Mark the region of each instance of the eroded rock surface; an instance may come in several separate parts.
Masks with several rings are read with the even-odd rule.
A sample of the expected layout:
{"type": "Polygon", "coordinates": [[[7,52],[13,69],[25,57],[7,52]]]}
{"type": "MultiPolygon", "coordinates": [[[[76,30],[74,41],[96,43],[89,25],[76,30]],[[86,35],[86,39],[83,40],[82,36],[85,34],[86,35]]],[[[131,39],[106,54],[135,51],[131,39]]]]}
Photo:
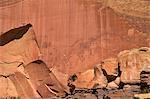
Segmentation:
{"type": "Polygon", "coordinates": [[[145,70],[150,70],[150,48],[146,47],[142,47],[144,48],[135,49],[127,50],[123,51],[118,54],[118,61],[120,65],[120,68],[122,72],[121,77],[121,81],[127,83],[131,83],[140,82],[140,73],[145,70]]]}
{"type": "Polygon", "coordinates": [[[40,55],[40,53],[38,45],[36,41],[35,34],[32,28],[32,26],[31,24],[27,24],[27,25],[12,29],[1,35],[0,36],[0,63],[1,87],[1,88],[6,91],[2,91],[5,92],[5,93],[0,92],[0,97],[16,96],[24,98],[28,98],[32,96],[32,97],[36,96],[25,75],[21,74],[24,72],[21,73],[20,69],[17,69],[22,66],[20,65],[25,65],[33,61],[38,59],[40,55]],[[6,92],[8,94],[5,94],[6,92]],[[8,85],[3,85],[6,84],[8,85]]]}
{"type": "Polygon", "coordinates": [[[59,82],[55,76],[49,69],[43,61],[39,60],[40,53],[39,49],[34,32],[31,24],[26,24],[28,25],[23,26],[10,30],[7,32],[1,35],[0,36],[0,79],[1,84],[0,89],[4,91],[0,93],[0,97],[20,97],[24,99],[44,97],[45,98],[49,96],[58,96],[65,95],[68,91],[66,87],[65,87],[59,82]]]}
{"type": "Polygon", "coordinates": [[[0,89],[4,89],[5,91],[0,93],[0,96],[6,97],[10,96],[15,97],[15,96],[20,97],[25,99],[32,98],[45,98],[54,97],[52,98],[61,97],[67,97],[74,94],[79,93],[76,91],[84,91],[85,95],[81,95],[80,97],[87,97],[87,98],[91,97],[95,98],[98,97],[99,92],[96,91],[100,89],[102,91],[103,97],[108,97],[104,95],[114,91],[119,89],[127,91],[139,91],[143,88],[147,88],[149,91],[149,87],[150,81],[149,83],[150,61],[150,47],[143,47],[124,51],[120,52],[116,58],[112,58],[106,59],[102,61],[98,64],[94,65],[94,68],[88,70],[83,72],[76,72],[74,71],[74,75],[71,75],[73,71],[70,73],[62,72],[59,67],[52,67],[50,70],[48,67],[42,60],[39,60],[40,53],[38,45],[36,41],[35,36],[30,24],[28,25],[11,30],[0,36],[1,40],[0,46],[0,50],[2,54],[0,56],[0,80],[1,84],[0,89]],[[83,90],[77,90],[79,89],[85,89],[83,90]],[[34,53],[30,53],[30,51],[33,52],[34,53]]]}
{"type": "Polygon", "coordinates": [[[32,28],[32,25],[31,24],[27,24],[27,25],[19,27],[20,28],[17,28],[10,30],[7,32],[1,35],[0,36],[0,64],[4,64],[17,62],[20,63],[24,63],[25,65],[33,61],[38,59],[40,55],[40,53],[36,40],[35,34],[32,28]]]}

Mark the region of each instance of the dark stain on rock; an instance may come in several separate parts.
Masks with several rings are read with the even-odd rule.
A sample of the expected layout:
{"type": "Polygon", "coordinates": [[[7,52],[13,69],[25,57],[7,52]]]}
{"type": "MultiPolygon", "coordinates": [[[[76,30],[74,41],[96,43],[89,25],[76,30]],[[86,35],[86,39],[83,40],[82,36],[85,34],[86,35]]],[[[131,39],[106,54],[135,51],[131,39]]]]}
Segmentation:
{"type": "Polygon", "coordinates": [[[145,49],[139,49],[139,51],[143,52],[147,52],[149,50],[145,49]]]}
{"type": "Polygon", "coordinates": [[[31,62],[33,63],[40,64],[45,63],[41,60],[37,60],[35,61],[31,62]]]}
{"type": "Polygon", "coordinates": [[[119,88],[117,89],[123,89],[123,88],[125,84],[126,83],[120,82],[119,84],[119,88]]]}
{"type": "Polygon", "coordinates": [[[102,71],[104,75],[105,76],[106,76],[108,83],[115,80],[117,77],[117,76],[112,75],[108,75],[105,69],[102,69],[102,71]]]}
{"type": "Polygon", "coordinates": [[[37,89],[37,92],[40,96],[42,99],[43,97],[37,89]]]}
{"type": "Polygon", "coordinates": [[[141,74],[150,74],[150,71],[142,71],[141,74]]]}
{"type": "Polygon", "coordinates": [[[116,78],[121,76],[122,71],[120,70],[120,66],[118,62],[117,74],[119,75],[116,76],[112,75],[108,75],[105,69],[102,69],[102,71],[104,75],[105,76],[106,76],[108,83],[114,81],[116,78]]]}
{"type": "Polygon", "coordinates": [[[27,32],[30,27],[32,27],[32,25],[31,24],[27,24],[27,25],[12,29],[1,35],[0,36],[0,46],[3,46],[8,43],[16,39],[18,39],[22,38],[25,33],[27,32]]]}

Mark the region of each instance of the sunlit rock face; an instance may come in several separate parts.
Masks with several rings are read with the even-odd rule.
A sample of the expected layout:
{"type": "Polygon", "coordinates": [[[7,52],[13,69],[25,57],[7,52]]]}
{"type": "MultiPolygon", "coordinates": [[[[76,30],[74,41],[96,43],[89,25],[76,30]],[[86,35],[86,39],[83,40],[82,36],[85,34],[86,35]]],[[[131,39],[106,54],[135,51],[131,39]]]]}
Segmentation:
{"type": "MultiPolygon", "coordinates": [[[[22,27],[25,32],[15,39],[11,38],[5,41],[5,36],[0,38],[0,62],[0,73],[2,77],[1,82],[9,82],[3,84],[5,91],[7,85],[11,85],[10,89],[13,89],[14,95],[22,97],[26,99],[32,95],[36,97],[51,97],[59,95],[63,96],[68,90],[67,86],[70,75],[75,74],[77,75],[77,80],[72,83],[72,91],[75,87],[84,88],[99,88],[115,89],[119,87],[120,80],[125,83],[127,82],[132,83],[144,80],[140,74],[143,70],[148,70],[149,60],[145,57],[149,57],[148,52],[140,51],[136,48],[133,52],[127,49],[143,47],[150,47],[150,36],[149,32],[150,22],[148,17],[147,8],[149,5],[148,1],[132,0],[123,0],[125,1],[117,0],[37,0],[13,0],[0,0],[0,22],[1,24],[0,31],[5,32],[10,29],[25,23],[32,23],[36,32],[34,33],[30,24],[20,27],[19,32],[22,27]],[[40,55],[39,47],[40,48],[42,55],[39,59],[43,60],[39,65],[37,61],[40,55]],[[116,71],[119,67],[122,73],[120,74],[116,71]],[[39,43],[38,47],[35,37],[35,33],[39,43]],[[100,64],[96,68],[94,64],[100,64]],[[144,64],[144,69],[140,66],[144,64]],[[132,73],[136,76],[133,77],[132,73]],[[41,75],[38,74],[39,71],[41,75]],[[130,71],[135,70],[134,72],[130,71]]],[[[12,91],[8,91],[8,93],[2,92],[3,96],[13,95],[12,91]]],[[[1,86],[0,89],[4,89],[1,86]]]]}
{"type": "Polygon", "coordinates": [[[84,72],[77,74],[77,79],[74,83],[77,88],[105,88],[107,85],[107,80],[103,73],[101,69],[101,67],[95,66],[94,69],[90,69],[84,72]]]}
{"type": "MultiPolygon", "coordinates": [[[[58,67],[59,71],[67,73],[81,72],[85,71],[90,68],[93,68],[94,64],[98,63],[102,60],[107,58],[114,57],[121,51],[127,49],[135,48],[145,46],[149,46],[149,21],[142,17],[134,18],[136,16],[128,16],[127,12],[132,13],[132,12],[127,10],[126,13],[121,13],[119,10],[123,11],[124,6],[131,6],[135,8],[134,4],[140,5],[142,3],[142,7],[136,7],[136,9],[143,9],[143,4],[146,6],[148,1],[143,1],[144,3],[138,0],[126,0],[130,2],[130,4],[127,4],[126,1],[118,0],[71,0],[73,1],[67,0],[39,0],[37,3],[37,0],[24,0],[21,2],[16,3],[12,6],[5,6],[4,9],[0,9],[0,21],[2,25],[0,28],[1,32],[4,32],[13,27],[16,27],[22,24],[27,23],[31,23],[33,24],[37,39],[39,43],[39,47],[41,48],[42,55],[40,58],[46,62],[50,68],[55,66],[58,67]],[[103,3],[103,1],[108,1],[107,3],[103,3]],[[64,71],[64,67],[66,68],[64,71]]],[[[20,0],[9,0],[6,4],[16,1],[22,1],[20,0]]]]}
{"type": "Polygon", "coordinates": [[[142,71],[149,71],[150,69],[150,49],[147,47],[143,48],[145,47],[137,49],[126,50],[119,53],[118,58],[118,62],[119,62],[122,73],[121,76],[121,81],[127,83],[133,83],[140,82],[140,75],[142,71]]]}
{"type": "Polygon", "coordinates": [[[60,60],[58,60],[58,63],[54,63],[61,69],[59,70],[63,70],[61,66],[61,64],[63,64],[67,69],[65,70],[69,72],[78,72],[86,70],[93,67],[93,65],[99,62],[104,59],[114,57],[116,57],[119,52],[123,50],[128,49],[140,47],[145,46],[149,46],[149,37],[150,37],[149,33],[146,33],[142,32],[136,28],[132,27],[133,24],[131,24],[125,19],[118,15],[110,8],[103,8],[98,11],[99,14],[98,18],[99,26],[99,35],[95,37],[90,38],[86,41],[84,42],[80,41],[80,40],[75,43],[75,45],[70,48],[72,50],[67,54],[64,55],[66,56],[60,55],[60,60]],[[63,60],[65,61],[63,63],[60,61],[63,60]]]}
{"type": "Polygon", "coordinates": [[[117,73],[118,65],[117,58],[108,58],[110,59],[106,59],[101,62],[101,68],[105,70],[106,70],[106,71],[108,75],[112,75],[117,76],[118,72],[117,73]]]}
{"type": "Polygon", "coordinates": [[[2,8],[12,6],[23,1],[24,0],[1,0],[0,3],[0,8],[2,8]]]}
{"type": "Polygon", "coordinates": [[[0,79],[1,77],[0,83],[1,81],[0,89],[5,91],[1,92],[0,93],[0,97],[10,97],[8,96],[15,97],[19,97],[21,96],[23,98],[31,97],[35,97],[36,95],[33,90],[27,79],[25,75],[23,75],[24,70],[19,68],[23,65],[25,65],[35,60],[37,60],[40,55],[40,53],[38,45],[36,41],[35,35],[31,24],[27,24],[27,25],[12,29],[0,35],[0,79]]]}
{"type": "Polygon", "coordinates": [[[62,84],[59,81],[53,73],[43,61],[39,60],[38,60],[41,54],[40,53],[39,47],[37,43],[35,35],[31,24],[27,24],[27,25],[12,29],[1,35],[0,36],[0,83],[1,81],[0,89],[5,91],[1,92],[0,93],[0,97],[5,97],[3,98],[10,97],[19,97],[23,99],[44,97],[45,98],[50,97],[61,96],[65,95],[68,91],[68,89],[62,84]]]}
{"type": "Polygon", "coordinates": [[[28,25],[13,29],[5,33],[0,36],[0,62],[1,64],[5,63],[4,64],[17,62],[22,63],[26,64],[25,65],[35,60],[37,60],[40,55],[39,47],[38,46],[36,41],[35,34],[30,24],[28,24],[28,25]]]}
{"type": "Polygon", "coordinates": [[[66,93],[68,92],[67,88],[63,85],[59,81],[56,77],[54,73],[51,71],[49,69],[46,64],[42,61],[41,60],[38,60],[34,61],[29,64],[24,66],[25,73],[28,74],[29,79],[31,82],[35,91],[37,91],[41,96],[42,97],[46,98],[51,97],[65,95],[65,91],[66,93]]]}
{"type": "Polygon", "coordinates": [[[150,5],[148,0],[122,0],[124,1],[120,0],[106,0],[106,5],[107,5],[114,9],[116,12],[127,15],[128,16],[130,16],[137,17],[150,19],[150,18],[149,14],[150,16],[149,9],[150,5]]]}

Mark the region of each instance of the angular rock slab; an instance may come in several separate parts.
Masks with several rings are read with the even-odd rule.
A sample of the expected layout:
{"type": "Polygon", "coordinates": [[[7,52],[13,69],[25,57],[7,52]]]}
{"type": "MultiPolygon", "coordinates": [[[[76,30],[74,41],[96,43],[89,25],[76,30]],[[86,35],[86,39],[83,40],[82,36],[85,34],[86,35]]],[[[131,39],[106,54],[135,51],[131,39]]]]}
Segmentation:
{"type": "Polygon", "coordinates": [[[16,88],[12,81],[8,78],[7,78],[0,76],[0,98],[10,97],[8,96],[14,97],[19,96],[17,92],[16,88]]]}
{"type": "Polygon", "coordinates": [[[35,90],[39,91],[37,92],[42,96],[40,97],[46,98],[50,96],[59,96],[64,95],[68,92],[67,88],[60,83],[57,79],[55,75],[54,75],[52,71],[49,70],[49,69],[44,62],[40,60],[35,60],[37,61],[34,61],[25,66],[24,65],[25,73],[29,75],[29,78],[32,83],[33,86],[35,90]]]}
{"type": "Polygon", "coordinates": [[[82,73],[77,74],[77,81],[75,81],[75,86],[79,88],[89,88],[98,87],[102,88],[106,87],[107,83],[107,80],[105,76],[104,76],[102,71],[100,67],[99,69],[99,66],[95,66],[94,69],[90,69],[82,73]]]}
{"type": "Polygon", "coordinates": [[[106,71],[108,75],[112,75],[117,76],[118,72],[117,74],[118,63],[116,58],[111,58],[103,60],[101,64],[103,69],[106,70],[106,71]]]}
{"type": "Polygon", "coordinates": [[[27,24],[27,25],[10,30],[5,33],[1,35],[0,36],[0,63],[5,63],[3,64],[7,63],[18,62],[23,62],[25,65],[33,61],[38,59],[40,55],[40,51],[37,43],[36,40],[35,34],[32,28],[32,25],[31,24],[27,24]]]}
{"type": "Polygon", "coordinates": [[[13,83],[14,84],[17,91],[19,97],[23,99],[27,99],[34,98],[38,96],[38,94],[36,94],[36,93],[31,85],[25,76],[19,72],[16,72],[15,74],[9,77],[10,79],[13,83]]]}
{"type": "Polygon", "coordinates": [[[40,54],[39,48],[36,39],[35,34],[32,28],[32,26],[31,24],[27,24],[27,25],[12,29],[0,35],[0,75],[0,89],[4,91],[1,91],[0,94],[0,98],[1,96],[5,98],[9,96],[11,96],[16,97],[14,96],[20,97],[24,99],[27,99],[33,97],[38,97],[38,94],[36,94],[35,90],[33,90],[32,86],[27,78],[24,74],[24,70],[23,72],[22,69],[18,69],[22,66],[19,65],[25,65],[39,58],[40,54]]]}

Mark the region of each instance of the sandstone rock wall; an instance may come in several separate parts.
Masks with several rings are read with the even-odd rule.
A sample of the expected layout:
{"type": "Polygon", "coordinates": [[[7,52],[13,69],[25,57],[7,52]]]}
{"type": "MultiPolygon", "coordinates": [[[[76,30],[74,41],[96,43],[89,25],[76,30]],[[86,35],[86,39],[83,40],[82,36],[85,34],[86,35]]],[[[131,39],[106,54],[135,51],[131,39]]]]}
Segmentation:
{"type": "Polygon", "coordinates": [[[117,11],[113,10],[110,5],[106,6],[101,2],[94,2],[97,0],[87,2],[87,0],[13,0],[11,1],[6,1],[0,2],[2,6],[0,6],[0,25],[1,23],[0,31],[3,33],[12,28],[17,27],[25,23],[31,23],[34,27],[36,35],[42,54],[41,59],[45,61],[48,65],[48,67],[53,67],[55,66],[59,68],[59,71],[62,71],[68,73],[80,71],[84,71],[87,69],[92,68],[95,63],[104,59],[107,58],[116,56],[119,52],[123,50],[132,48],[145,46],[149,46],[149,32],[147,27],[149,27],[149,20],[144,20],[137,18],[132,17],[134,16],[126,17],[123,15],[118,14],[117,11]],[[65,70],[63,69],[65,66],[65,70]]]}

